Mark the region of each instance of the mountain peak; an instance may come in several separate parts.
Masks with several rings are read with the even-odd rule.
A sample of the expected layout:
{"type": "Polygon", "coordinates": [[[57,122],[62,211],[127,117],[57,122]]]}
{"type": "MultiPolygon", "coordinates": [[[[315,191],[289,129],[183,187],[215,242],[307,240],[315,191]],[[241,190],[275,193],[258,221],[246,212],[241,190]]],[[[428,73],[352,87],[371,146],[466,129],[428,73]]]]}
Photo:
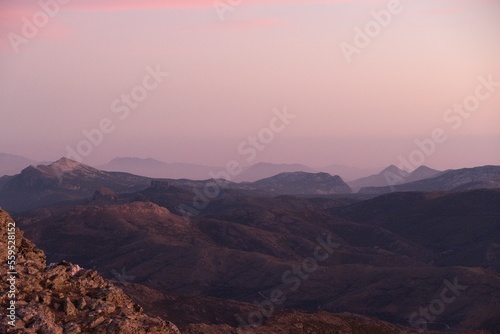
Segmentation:
{"type": "Polygon", "coordinates": [[[431,171],[440,172],[436,170],[424,165],[421,165],[412,172],[413,173],[418,171],[419,172],[424,172],[431,171]]]}
{"type": "Polygon", "coordinates": [[[380,174],[389,173],[387,172],[393,173],[397,173],[402,176],[408,174],[407,172],[401,169],[394,165],[390,165],[382,171],[381,172],[380,174]]]}
{"type": "Polygon", "coordinates": [[[90,167],[71,159],[64,157],[54,162],[48,166],[52,169],[57,170],[61,172],[68,172],[76,170],[88,169],[92,167],[90,167]]]}
{"type": "Polygon", "coordinates": [[[70,159],[65,157],[51,163],[45,163],[36,165],[31,165],[24,169],[22,171],[19,175],[25,178],[30,178],[30,175],[35,175],[42,174],[49,177],[53,178],[55,177],[61,181],[62,175],[71,175],[75,174],[82,175],[98,175],[102,173],[102,172],[94,168],[70,159]]]}

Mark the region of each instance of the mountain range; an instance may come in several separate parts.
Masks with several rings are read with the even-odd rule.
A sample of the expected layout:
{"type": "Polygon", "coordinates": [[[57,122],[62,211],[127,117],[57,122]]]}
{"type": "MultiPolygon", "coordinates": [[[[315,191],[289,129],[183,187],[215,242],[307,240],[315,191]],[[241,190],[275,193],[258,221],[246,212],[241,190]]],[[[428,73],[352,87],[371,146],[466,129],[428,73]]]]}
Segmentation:
{"type": "MultiPolygon", "coordinates": [[[[66,158],[61,159],[48,165],[30,166],[25,168],[19,175],[0,177],[0,205],[6,209],[15,212],[28,210],[64,201],[68,202],[81,200],[92,197],[95,192],[105,188],[117,193],[131,192],[148,188],[155,179],[121,172],[105,172],[66,158]]],[[[301,194],[335,194],[352,192],[340,177],[322,173],[314,173],[296,172],[294,173],[282,173],[269,178],[254,182],[244,183],[223,182],[225,187],[244,191],[286,195],[301,194]]],[[[189,189],[195,188],[202,191],[209,180],[167,179],[159,179],[163,183],[189,189]]]]}
{"type": "Polygon", "coordinates": [[[119,172],[124,172],[154,178],[163,178],[182,179],[201,180],[208,179],[211,171],[220,170],[220,167],[214,167],[185,163],[167,163],[149,158],[144,159],[138,158],[125,157],[121,158],[115,158],[106,164],[98,166],[96,168],[104,171],[119,172]]]}
{"type": "MultiPolygon", "coordinates": [[[[113,172],[122,172],[152,178],[203,180],[208,179],[218,171],[224,170],[224,168],[215,166],[207,166],[198,164],[184,163],[168,163],[150,158],[121,157],[115,158],[105,164],[94,167],[99,170],[113,172]]],[[[370,175],[375,171],[372,169],[363,169],[336,164],[318,168],[314,168],[301,164],[280,164],[259,162],[259,163],[244,167],[240,173],[232,177],[231,181],[236,182],[253,182],[287,172],[327,173],[333,176],[338,175],[344,180],[350,182],[355,182],[351,185],[356,189],[367,186],[381,186],[386,185],[380,181],[370,182],[363,182],[361,179],[370,175]]],[[[0,177],[6,175],[14,175],[19,173],[25,168],[32,165],[47,165],[51,162],[38,163],[33,160],[19,156],[0,153],[0,177]]],[[[404,182],[417,181],[414,179],[410,179],[404,182]]]]}
{"type": "MultiPolygon", "coordinates": [[[[97,166],[96,168],[105,171],[112,171],[125,172],[148,177],[157,178],[181,179],[202,180],[209,178],[211,174],[224,169],[222,167],[183,163],[167,163],[157,160],[149,158],[144,159],[131,157],[124,157],[120,158],[115,158],[106,164],[97,166]]],[[[362,169],[340,165],[332,165],[320,168],[314,168],[301,164],[281,164],[260,162],[249,166],[243,167],[242,171],[230,180],[234,182],[251,182],[288,172],[302,172],[313,173],[324,172],[333,175],[338,175],[347,180],[351,180],[368,175],[374,170],[368,169],[362,169]]]]}
{"type": "MultiPolygon", "coordinates": [[[[282,326],[312,333],[417,333],[424,324],[429,332],[449,329],[461,333],[498,333],[500,313],[490,306],[500,304],[500,188],[497,183],[500,166],[487,166],[439,172],[423,167],[401,177],[406,181],[431,176],[426,179],[395,185],[384,195],[365,187],[357,194],[339,177],[325,173],[287,172],[252,182],[232,182],[221,180],[155,179],[121,172],[106,172],[63,158],[47,165],[29,166],[17,175],[0,178],[0,205],[15,211],[14,218],[29,239],[43,249],[49,262],[60,263],[67,261],[95,271],[120,288],[150,316],[174,322],[183,333],[236,333],[241,326],[263,319],[256,333],[275,333],[282,326]],[[455,289],[451,302],[431,319],[422,318],[420,310],[432,304],[444,289],[455,289]],[[403,186],[404,192],[391,192],[403,186]]],[[[393,166],[379,174],[401,172],[393,166]]],[[[45,280],[50,278],[41,272],[32,271],[45,280]]]]}
{"type": "Polygon", "coordinates": [[[263,179],[271,177],[282,173],[299,172],[315,173],[315,170],[307,166],[299,164],[282,164],[262,163],[262,162],[250,166],[243,169],[241,173],[234,178],[233,182],[254,182],[263,179]]]}
{"type": "Polygon", "coordinates": [[[318,171],[328,173],[332,175],[338,175],[342,177],[342,179],[349,182],[355,180],[371,175],[377,172],[378,169],[370,168],[360,168],[349,166],[337,164],[333,164],[328,166],[317,168],[318,171]]]}
{"type": "Polygon", "coordinates": [[[390,166],[378,174],[345,184],[341,177],[324,173],[286,172],[252,182],[237,183],[223,180],[155,179],[122,172],[110,172],[102,171],[66,158],[61,159],[47,165],[29,166],[16,175],[0,177],[0,205],[11,212],[20,212],[56,203],[78,201],[92,197],[96,191],[106,188],[116,193],[128,193],[145,189],[158,180],[160,185],[166,184],[191,191],[195,188],[199,192],[207,191],[206,187],[215,182],[221,188],[268,196],[285,195],[308,195],[320,196],[352,194],[356,199],[390,192],[413,191],[434,191],[463,190],[481,188],[496,188],[500,183],[500,166],[487,166],[441,172],[422,166],[411,173],[407,173],[394,166],[390,166]],[[358,190],[361,185],[386,185],[384,186],[365,186],[358,190]],[[395,181],[393,185],[388,187],[386,183],[395,181]]]}
{"type": "MultiPolygon", "coordinates": [[[[359,190],[360,193],[379,194],[391,192],[426,191],[453,191],[486,188],[496,188],[500,186],[500,166],[480,166],[482,167],[468,168],[439,172],[434,176],[429,178],[417,179],[415,181],[391,186],[371,187],[365,187],[359,190]]],[[[427,172],[423,175],[429,175],[427,172]]],[[[408,180],[412,179],[408,176],[408,180]]]]}
{"type": "Polygon", "coordinates": [[[76,200],[92,196],[97,189],[104,187],[120,192],[129,192],[147,187],[152,182],[148,178],[120,172],[104,172],[91,167],[66,158],[61,159],[49,165],[30,166],[22,170],[20,174],[12,176],[5,176],[0,179],[0,205],[10,211],[21,211],[63,201],[76,200]]]}
{"type": "Polygon", "coordinates": [[[393,165],[391,165],[380,172],[376,174],[365,177],[347,183],[356,191],[366,187],[380,187],[389,186],[412,182],[437,176],[441,172],[430,168],[426,166],[420,166],[411,173],[401,169],[393,165]]]}

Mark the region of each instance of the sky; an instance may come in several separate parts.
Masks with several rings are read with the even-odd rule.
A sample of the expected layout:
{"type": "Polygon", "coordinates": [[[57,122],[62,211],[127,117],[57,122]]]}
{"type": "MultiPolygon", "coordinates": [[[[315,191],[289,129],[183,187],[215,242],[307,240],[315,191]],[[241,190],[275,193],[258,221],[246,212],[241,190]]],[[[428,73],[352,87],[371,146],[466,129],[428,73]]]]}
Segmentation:
{"type": "Polygon", "coordinates": [[[244,165],[260,162],[301,163],[314,167],[340,164],[365,168],[404,164],[411,170],[423,164],[440,169],[468,167],[500,163],[500,1],[496,0],[315,0],[143,0],[36,0],[0,1],[0,152],[20,155],[40,161],[52,161],[64,156],[92,165],[104,164],[115,157],[149,157],[168,162],[184,162],[220,166],[235,160],[244,165]]]}

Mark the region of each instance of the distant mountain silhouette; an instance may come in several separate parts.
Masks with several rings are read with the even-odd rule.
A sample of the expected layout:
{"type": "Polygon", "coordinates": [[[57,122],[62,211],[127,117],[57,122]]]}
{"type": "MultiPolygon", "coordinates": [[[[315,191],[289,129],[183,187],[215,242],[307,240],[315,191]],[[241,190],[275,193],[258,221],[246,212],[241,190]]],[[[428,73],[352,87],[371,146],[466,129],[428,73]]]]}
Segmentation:
{"type": "Polygon", "coordinates": [[[384,186],[388,185],[388,182],[394,182],[401,183],[408,174],[406,171],[400,169],[393,165],[389,166],[380,172],[376,174],[365,177],[349,182],[348,183],[350,187],[356,191],[363,187],[372,186],[384,186]]]}
{"type": "Polygon", "coordinates": [[[123,157],[121,158],[116,158],[104,165],[102,165],[95,167],[101,170],[108,171],[125,172],[148,177],[157,178],[187,179],[198,180],[210,179],[210,172],[215,172],[221,169],[220,167],[213,167],[201,165],[185,163],[167,163],[149,158],[144,159],[131,157],[123,157]]]}
{"type": "Polygon", "coordinates": [[[281,173],[290,172],[307,172],[311,173],[318,172],[313,169],[307,166],[299,164],[280,164],[266,163],[260,162],[244,169],[239,175],[235,176],[232,181],[237,182],[253,182],[259,180],[277,175],[281,173]]]}
{"type": "Polygon", "coordinates": [[[376,172],[376,169],[370,168],[365,169],[336,164],[326,166],[318,169],[318,171],[324,172],[328,173],[332,175],[339,175],[342,179],[346,181],[346,182],[355,180],[371,175],[376,172]]]}
{"type": "Polygon", "coordinates": [[[432,177],[413,182],[396,185],[391,187],[387,186],[381,187],[367,187],[360,189],[359,193],[374,194],[382,194],[397,191],[397,192],[412,191],[423,191],[427,192],[438,191],[467,190],[483,188],[495,188],[500,187],[500,166],[484,166],[480,167],[468,168],[453,170],[448,170],[437,174],[437,176],[432,177]]]}
{"type": "Polygon", "coordinates": [[[404,183],[408,183],[422,180],[431,178],[439,175],[439,174],[443,172],[430,168],[426,166],[420,166],[404,178],[404,183]]]}
{"type": "Polygon", "coordinates": [[[417,181],[433,177],[442,172],[432,169],[426,166],[421,166],[414,170],[413,172],[409,173],[393,165],[391,165],[380,172],[380,173],[349,182],[347,183],[356,191],[365,187],[382,187],[395,185],[417,181]]]}
{"type": "Polygon", "coordinates": [[[339,176],[335,176],[325,173],[288,172],[290,173],[283,173],[251,183],[253,188],[272,193],[287,195],[315,195],[338,194],[346,194],[351,192],[350,188],[339,176]]]}
{"type": "Polygon", "coordinates": [[[0,177],[6,175],[13,175],[17,174],[27,167],[31,165],[36,163],[35,161],[24,157],[10,154],[0,153],[0,177]]]}

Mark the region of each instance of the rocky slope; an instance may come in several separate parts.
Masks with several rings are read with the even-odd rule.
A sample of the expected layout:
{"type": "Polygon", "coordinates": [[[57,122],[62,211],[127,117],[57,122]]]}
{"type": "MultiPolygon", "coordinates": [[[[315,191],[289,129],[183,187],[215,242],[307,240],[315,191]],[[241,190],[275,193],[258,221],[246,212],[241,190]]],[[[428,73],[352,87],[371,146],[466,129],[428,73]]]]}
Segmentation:
{"type": "Polygon", "coordinates": [[[2,280],[0,284],[0,305],[4,311],[15,301],[15,310],[0,313],[0,333],[49,333],[53,334],[74,333],[119,333],[123,334],[150,333],[180,334],[179,330],[172,324],[157,318],[152,318],[144,314],[141,307],[130,300],[122,290],[106,281],[95,270],[86,270],[67,262],[46,266],[45,254],[24,237],[19,229],[15,229],[15,253],[17,255],[15,268],[18,274],[12,276],[7,273],[14,268],[9,268],[5,261],[8,257],[7,244],[8,227],[13,221],[5,211],[0,210],[0,256],[3,264],[0,270],[2,280]],[[7,281],[6,277],[15,279],[7,281]],[[11,313],[16,316],[9,317],[11,313]]]}

